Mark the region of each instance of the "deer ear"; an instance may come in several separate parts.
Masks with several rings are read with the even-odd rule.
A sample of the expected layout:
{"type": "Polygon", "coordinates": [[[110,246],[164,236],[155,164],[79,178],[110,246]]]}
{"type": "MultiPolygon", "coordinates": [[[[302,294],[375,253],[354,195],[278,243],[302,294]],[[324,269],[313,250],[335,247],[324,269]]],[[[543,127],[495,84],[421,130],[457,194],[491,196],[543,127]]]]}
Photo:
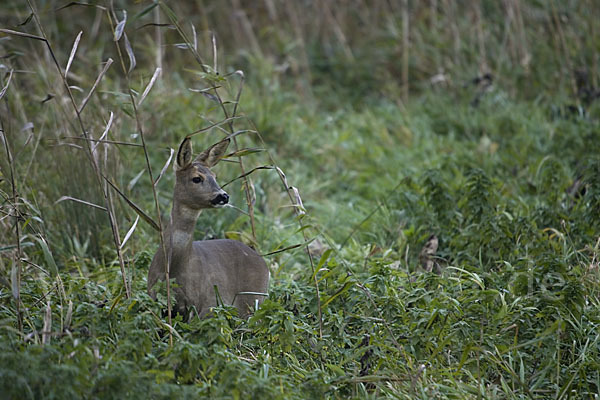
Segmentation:
{"type": "Polygon", "coordinates": [[[192,146],[190,138],[186,137],[180,145],[177,155],[176,163],[175,168],[177,171],[182,170],[190,166],[192,162],[192,146]]]}
{"type": "Polygon", "coordinates": [[[217,164],[224,155],[230,142],[230,138],[222,141],[215,144],[206,150],[201,153],[196,157],[196,161],[210,168],[211,167],[217,164]]]}

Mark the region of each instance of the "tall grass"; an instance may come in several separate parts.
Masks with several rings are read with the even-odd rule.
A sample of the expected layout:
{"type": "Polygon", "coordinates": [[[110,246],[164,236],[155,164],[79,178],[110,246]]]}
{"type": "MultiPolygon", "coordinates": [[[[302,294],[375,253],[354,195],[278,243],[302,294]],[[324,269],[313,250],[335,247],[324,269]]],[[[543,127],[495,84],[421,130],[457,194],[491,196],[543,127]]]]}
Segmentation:
{"type": "Polygon", "coordinates": [[[223,2],[221,1],[90,4],[9,1],[0,11],[1,101],[0,330],[5,351],[0,356],[0,386],[7,397],[122,397],[123,392],[163,397],[177,396],[302,398],[323,397],[462,398],[589,397],[598,392],[598,271],[600,219],[598,141],[598,9],[592,1],[540,2],[367,1],[223,2]],[[268,258],[273,277],[270,297],[248,322],[239,320],[228,307],[217,309],[214,319],[185,321],[171,314],[170,285],[155,303],[145,293],[145,277],[152,254],[163,244],[162,221],[170,206],[173,180],[169,167],[173,149],[187,136],[205,147],[229,135],[235,142],[233,151],[217,170],[236,207],[200,216],[197,238],[229,237],[249,242],[268,258]],[[441,274],[420,272],[425,261],[441,274]]]}

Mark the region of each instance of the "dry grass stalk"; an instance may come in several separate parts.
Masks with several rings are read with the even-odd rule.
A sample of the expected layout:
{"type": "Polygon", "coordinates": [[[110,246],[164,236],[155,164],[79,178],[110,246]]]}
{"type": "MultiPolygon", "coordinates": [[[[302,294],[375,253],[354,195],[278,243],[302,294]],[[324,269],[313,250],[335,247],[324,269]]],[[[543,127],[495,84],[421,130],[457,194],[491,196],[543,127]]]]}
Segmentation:
{"type": "Polygon", "coordinates": [[[52,322],[52,315],[51,302],[49,299],[45,310],[43,326],[42,335],[42,345],[50,344],[51,340],[52,322]]]}
{"type": "Polygon", "coordinates": [[[403,93],[402,97],[405,104],[408,100],[409,94],[409,37],[410,32],[409,21],[409,11],[408,0],[403,0],[402,5],[402,50],[402,71],[403,93]]]}
{"type": "Polygon", "coordinates": [[[63,201],[68,200],[76,202],[95,208],[99,209],[103,211],[107,211],[106,207],[101,206],[87,201],[76,198],[69,196],[63,196],[54,202],[55,205],[63,201]]]}
{"type": "MultiPolygon", "coordinates": [[[[306,78],[307,83],[312,81],[312,76],[310,68],[310,65],[304,32],[297,7],[297,2],[288,2],[286,7],[285,7],[288,17],[291,21],[295,36],[298,43],[299,51],[300,64],[299,68],[294,62],[291,66],[296,75],[303,74],[306,78]]],[[[303,85],[300,80],[297,85],[298,90],[306,97],[312,97],[312,92],[309,85],[303,85]]]]}
{"type": "MultiPolygon", "coordinates": [[[[108,62],[96,80],[90,92],[80,107],[77,106],[66,76],[63,71],[57,59],[54,51],[46,35],[37,13],[30,0],[26,0],[36,25],[41,33],[41,36],[30,35],[12,31],[10,33],[33,39],[43,41],[54,64],[61,78],[62,83],[68,95],[71,104],[76,114],[76,118],[83,138],[89,139],[81,114],[82,110],[109,67],[112,61],[108,62]]],[[[115,249],[117,253],[120,265],[122,276],[127,298],[130,298],[130,289],[126,278],[125,269],[120,247],[117,223],[107,189],[103,182],[100,168],[93,155],[91,143],[86,139],[86,152],[93,168],[97,182],[100,186],[104,197],[115,244],[115,249]]]]}
{"type": "Polygon", "coordinates": [[[483,24],[482,20],[483,18],[481,10],[481,1],[476,1],[474,9],[476,22],[477,40],[480,60],[479,65],[480,74],[484,74],[489,72],[489,67],[487,62],[483,24]]]}
{"type": "MultiPolygon", "coordinates": [[[[135,60],[131,46],[127,39],[126,44],[126,49],[130,57],[130,69],[126,70],[122,53],[118,41],[115,39],[115,44],[127,85],[132,108],[135,117],[137,129],[141,139],[148,173],[152,190],[157,218],[157,223],[154,223],[150,217],[119,191],[117,187],[111,184],[135,211],[155,228],[159,233],[160,244],[164,254],[167,254],[164,233],[160,213],[160,209],[156,187],[156,182],[154,179],[148,151],[145,139],[144,131],[138,111],[137,105],[131,89],[130,78],[130,73],[135,65],[131,60],[135,60]]],[[[170,259],[168,256],[165,268],[165,274],[167,290],[168,316],[168,320],[169,326],[172,326],[172,304],[169,274],[170,276],[170,259]]],[[[145,92],[146,97],[161,71],[157,68],[145,92]]],[[[113,26],[112,17],[116,20],[116,16],[113,7],[107,14],[112,29],[113,26]]],[[[173,343],[173,336],[170,330],[169,339],[171,346],[173,343]]],[[[114,27],[116,33],[118,25],[114,27]]],[[[145,98],[143,94],[141,101],[145,98]]]]}
{"type": "Polygon", "coordinates": [[[454,1],[448,0],[444,0],[445,13],[447,17],[446,18],[451,29],[453,40],[454,45],[453,52],[453,67],[456,68],[460,67],[460,50],[462,45],[461,40],[460,33],[457,22],[458,18],[457,19],[456,5],[454,1]]]}
{"type": "Polygon", "coordinates": [[[170,149],[170,153],[168,158],[160,172],[154,183],[155,188],[156,186],[164,174],[171,163],[174,153],[174,151],[171,147],[170,149]]]}
{"type": "Polygon", "coordinates": [[[355,58],[349,45],[346,36],[343,31],[341,24],[337,20],[336,16],[329,5],[329,1],[321,1],[320,3],[324,11],[325,18],[327,19],[327,23],[333,30],[334,34],[341,46],[346,58],[351,62],[355,62],[355,58]]]}
{"type": "MultiPolygon", "coordinates": [[[[231,115],[229,113],[217,87],[212,90],[212,94],[220,107],[223,113],[225,120],[228,120],[228,137],[232,137],[235,151],[239,151],[239,147],[235,136],[237,136],[234,127],[234,123],[242,90],[243,90],[244,76],[242,71],[236,71],[235,74],[237,74],[242,78],[239,86],[233,111],[231,115]]],[[[217,70],[211,71],[208,70],[202,58],[198,52],[193,46],[185,33],[181,27],[175,14],[165,3],[161,2],[161,7],[170,19],[172,24],[174,25],[190,51],[198,63],[201,69],[205,74],[209,75],[217,72],[217,70]]],[[[245,190],[247,206],[252,229],[253,241],[256,242],[256,234],[254,213],[251,190],[252,186],[248,176],[245,173],[245,168],[243,162],[242,157],[238,157],[238,161],[241,171],[244,176],[244,182],[243,186],[245,190]]],[[[216,58],[216,45],[213,36],[213,54],[216,58]]]]}
{"type": "MultiPolygon", "coordinates": [[[[322,308],[320,297],[320,291],[316,274],[315,265],[311,249],[307,245],[306,251],[311,268],[315,286],[319,321],[319,337],[322,338],[323,327],[322,308]]],[[[289,184],[286,176],[282,169],[278,166],[276,161],[271,152],[267,150],[267,154],[271,163],[273,168],[276,170],[285,190],[288,195],[290,202],[293,205],[297,204],[296,199],[291,186],[289,184]]],[[[310,242],[304,219],[304,215],[299,215],[298,222],[300,226],[305,244],[310,242]]],[[[263,147],[267,148],[266,143],[252,120],[248,120],[255,132],[263,147]]]]}
{"type": "Polygon", "coordinates": [[[72,321],[73,309],[73,304],[72,300],[69,300],[68,304],[68,308],[64,323],[63,332],[70,330],[72,321]]]}
{"type": "Polygon", "coordinates": [[[135,220],[131,227],[124,238],[121,244],[121,249],[123,249],[126,243],[129,239],[135,230],[140,217],[138,215],[135,220]]]}
{"type": "MultiPolygon", "coordinates": [[[[109,144],[126,146],[135,147],[142,147],[142,145],[135,143],[126,142],[110,140],[103,140],[90,138],[76,137],[69,136],[64,139],[77,140],[81,140],[90,142],[98,144],[102,143],[105,144],[109,144]]],[[[80,149],[82,147],[67,143],[61,143],[57,145],[59,145],[75,147],[80,149]]]]}
{"type": "Polygon", "coordinates": [[[69,70],[73,60],[83,33],[83,31],[80,31],[75,40],[68,60],[67,65],[64,72],[65,76],[68,76],[69,70]]]}
{"type": "MultiPolygon", "coordinates": [[[[247,39],[254,54],[262,57],[263,53],[258,40],[255,35],[254,30],[250,21],[244,9],[241,5],[239,0],[232,0],[232,9],[237,10],[232,13],[234,18],[238,19],[243,29],[243,37],[247,39]]],[[[215,58],[215,68],[217,66],[215,58]]],[[[213,36],[213,42],[214,40],[214,34],[213,36]]]]}
{"type": "MultiPolygon", "coordinates": [[[[132,209],[154,229],[160,232],[162,231],[160,224],[156,222],[145,212],[130,199],[112,182],[108,178],[104,177],[104,178],[109,185],[121,196],[132,209]]],[[[160,217],[159,220],[160,222],[160,217]]]]}
{"type": "Polygon", "coordinates": [[[156,80],[162,71],[160,67],[156,68],[154,73],[150,81],[142,94],[138,103],[138,106],[140,106],[152,88],[156,80]]]}
{"type": "MultiPolygon", "coordinates": [[[[599,62],[600,56],[599,52],[595,52],[592,59],[592,83],[593,87],[598,88],[600,79],[600,67],[599,62]]],[[[598,13],[598,9],[594,7],[594,0],[589,0],[589,5],[588,9],[592,10],[596,10],[596,12],[592,14],[592,18],[590,20],[590,24],[591,38],[595,38],[593,39],[596,40],[598,32],[597,28],[597,24],[600,16],[600,13],[598,13]],[[599,15],[593,15],[597,13],[599,15]]]]}
{"type": "Polygon", "coordinates": [[[531,59],[531,55],[528,49],[521,9],[520,0],[512,0],[514,5],[515,14],[517,25],[517,33],[519,37],[518,46],[520,54],[519,59],[520,64],[527,72],[531,59]]]}
{"type": "Polygon", "coordinates": [[[95,155],[95,152],[97,148],[100,143],[106,143],[105,138],[106,138],[111,127],[114,119],[114,114],[111,110],[109,120],[107,124],[103,133],[97,141],[95,141],[95,145],[92,147],[92,151],[95,155]]]}
{"type": "Polygon", "coordinates": [[[163,70],[163,51],[162,46],[163,48],[162,37],[162,31],[160,25],[160,9],[156,6],[153,11],[154,15],[155,33],[156,49],[155,58],[155,62],[158,69],[163,70]]]}
{"type": "Polygon", "coordinates": [[[98,85],[114,61],[110,58],[106,61],[106,62],[103,68],[93,85],[88,94],[84,99],[81,104],[78,108],[78,114],[81,114],[83,110],[88,102],[90,98],[95,91],[98,85]]]}
{"type": "MultiPolygon", "coordinates": [[[[242,157],[238,156],[238,161],[241,172],[244,177],[244,185],[243,185],[246,197],[251,226],[253,242],[256,242],[256,232],[254,210],[254,203],[253,199],[254,187],[249,177],[246,173],[242,157]]],[[[239,102],[244,85],[244,76],[243,72],[238,70],[236,74],[240,76],[240,82],[238,91],[236,97],[232,117],[235,117],[238,110],[239,102]]],[[[233,138],[234,149],[235,153],[239,151],[239,146],[235,135],[233,138]]],[[[234,121],[232,118],[229,123],[229,129],[231,134],[235,133],[234,126],[234,121]]],[[[230,117],[225,113],[225,117],[228,118],[230,117]]],[[[225,108],[223,108],[224,112],[225,112],[225,108]]]]}
{"type": "MultiPolygon", "coordinates": [[[[12,197],[9,201],[11,212],[8,213],[14,217],[14,229],[16,244],[16,251],[13,269],[14,273],[12,281],[12,293],[15,300],[18,328],[22,333],[23,327],[23,323],[21,307],[21,295],[20,297],[22,268],[21,261],[22,257],[21,238],[19,203],[16,180],[15,176],[14,161],[12,154],[4,128],[4,120],[0,115],[0,133],[9,166],[11,191],[12,197]]],[[[0,93],[0,100],[4,97],[9,87],[13,72],[11,69],[7,82],[0,93]]]]}
{"type": "Polygon", "coordinates": [[[562,49],[563,55],[558,57],[558,58],[563,60],[566,66],[568,73],[569,80],[572,89],[572,93],[575,97],[577,94],[577,87],[574,75],[574,69],[571,63],[571,58],[569,54],[569,46],[566,39],[562,26],[555,4],[554,0],[550,0],[551,9],[552,17],[556,31],[556,36],[558,37],[557,46],[561,49],[557,50],[560,52],[562,49]]]}

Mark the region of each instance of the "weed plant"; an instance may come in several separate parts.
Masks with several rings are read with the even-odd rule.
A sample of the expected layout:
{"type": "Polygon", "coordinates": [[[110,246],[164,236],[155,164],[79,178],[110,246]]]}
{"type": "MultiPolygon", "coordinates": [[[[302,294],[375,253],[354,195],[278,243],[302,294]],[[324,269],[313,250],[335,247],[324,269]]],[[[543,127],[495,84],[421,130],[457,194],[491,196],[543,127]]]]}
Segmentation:
{"type": "Polygon", "coordinates": [[[57,1],[5,1],[0,10],[0,139],[0,346],[0,399],[81,398],[457,398],[596,398],[600,389],[600,305],[599,286],[600,231],[599,9],[592,0],[556,2],[353,1],[351,8],[343,2],[230,1],[65,3],[57,1]],[[218,307],[211,318],[186,320],[171,313],[170,282],[153,301],[145,292],[149,263],[161,243],[162,220],[169,214],[173,182],[170,164],[173,152],[185,135],[192,135],[197,149],[234,134],[237,147],[216,170],[235,207],[201,214],[196,231],[197,240],[227,237],[245,241],[265,255],[272,275],[269,297],[248,321],[239,319],[233,307],[218,307]],[[434,236],[438,244],[431,257],[441,274],[422,271],[423,247],[434,236]]]}

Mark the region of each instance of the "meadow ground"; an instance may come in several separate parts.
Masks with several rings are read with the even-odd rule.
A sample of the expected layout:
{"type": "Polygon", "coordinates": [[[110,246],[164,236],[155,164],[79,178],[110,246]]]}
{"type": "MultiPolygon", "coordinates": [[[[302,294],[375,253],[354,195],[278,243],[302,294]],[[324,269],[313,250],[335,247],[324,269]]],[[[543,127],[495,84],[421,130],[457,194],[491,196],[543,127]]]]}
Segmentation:
{"type": "Polygon", "coordinates": [[[276,1],[118,2],[79,3],[9,0],[0,11],[0,123],[2,143],[0,169],[0,398],[403,398],[510,399],[533,398],[596,398],[600,389],[600,155],[600,22],[600,11],[593,1],[538,2],[368,1],[276,1]],[[203,212],[196,228],[196,239],[230,237],[254,246],[265,257],[272,273],[269,297],[249,321],[240,320],[232,307],[217,307],[212,318],[185,320],[166,311],[172,303],[164,286],[156,302],[146,294],[146,274],[172,201],[172,150],[190,133],[197,150],[235,133],[228,159],[214,168],[235,207],[203,212]]]}

